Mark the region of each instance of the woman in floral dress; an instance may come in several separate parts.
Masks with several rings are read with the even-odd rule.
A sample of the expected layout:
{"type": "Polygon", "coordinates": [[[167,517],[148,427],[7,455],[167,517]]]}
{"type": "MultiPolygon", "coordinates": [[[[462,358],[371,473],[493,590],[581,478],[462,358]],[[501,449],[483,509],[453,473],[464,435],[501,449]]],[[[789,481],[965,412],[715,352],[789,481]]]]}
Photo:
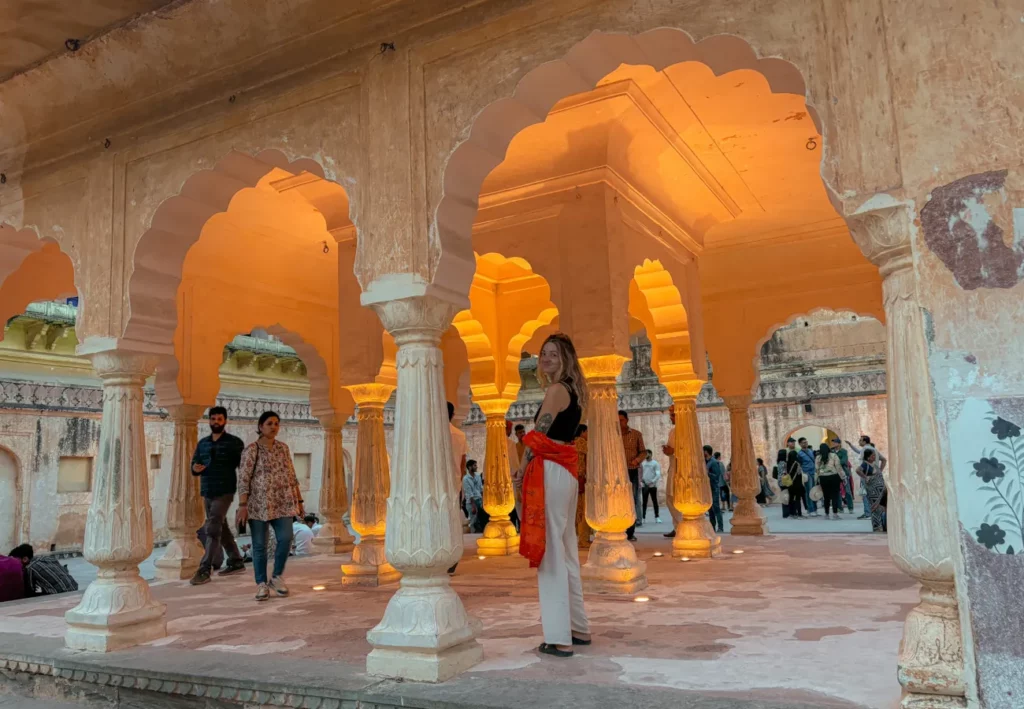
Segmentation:
{"type": "Polygon", "coordinates": [[[240,524],[248,521],[251,529],[253,565],[257,586],[256,601],[266,601],[272,590],[282,597],[290,593],[283,577],[288,554],[292,544],[292,517],[304,515],[303,503],[289,448],[285,443],[276,440],[280,426],[280,418],[274,411],[267,411],[261,415],[258,426],[259,438],[244,450],[239,468],[238,492],[239,498],[237,520],[240,524]],[[273,575],[268,583],[267,577],[267,535],[272,526],[276,540],[273,575]]]}

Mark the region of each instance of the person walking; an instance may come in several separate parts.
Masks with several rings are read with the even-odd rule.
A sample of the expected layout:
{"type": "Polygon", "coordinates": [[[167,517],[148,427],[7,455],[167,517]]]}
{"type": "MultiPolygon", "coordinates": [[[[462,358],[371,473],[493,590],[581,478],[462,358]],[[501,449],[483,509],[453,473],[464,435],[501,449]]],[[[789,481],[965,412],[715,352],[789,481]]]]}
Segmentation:
{"type": "Polygon", "coordinates": [[[663,454],[669,458],[669,468],[667,474],[666,489],[666,503],[669,509],[672,520],[672,530],[662,536],[673,539],[676,535],[676,528],[682,520],[682,513],[675,508],[674,501],[674,476],[676,463],[675,456],[675,434],[676,416],[675,405],[671,404],[668,411],[669,419],[672,427],[669,431],[666,444],[662,448],[663,454]]]}
{"type": "Polygon", "coordinates": [[[712,504],[708,514],[713,528],[720,533],[724,533],[724,525],[721,508],[721,490],[725,471],[720,461],[713,457],[713,448],[709,445],[704,445],[703,450],[712,498],[712,504]]]}
{"type": "Polygon", "coordinates": [[[841,469],[842,480],[841,481],[841,499],[845,505],[849,513],[853,514],[854,508],[854,498],[852,478],[852,472],[847,451],[842,446],[841,438],[835,437],[830,440],[830,447],[834,455],[838,457],[841,469]]]}
{"type": "MultiPolygon", "coordinates": [[[[877,472],[882,473],[887,465],[887,460],[884,455],[878,452],[868,435],[861,434],[858,441],[860,447],[854,445],[847,440],[846,443],[854,453],[861,456],[861,463],[866,462],[868,450],[875,451],[875,456],[872,466],[877,472]]],[[[872,514],[871,505],[868,492],[865,487],[866,479],[862,474],[859,466],[858,468],[858,475],[861,479],[862,485],[863,514],[857,519],[872,519],[872,514]]]]}
{"type": "Polygon", "coordinates": [[[772,477],[776,480],[778,487],[786,493],[782,497],[782,515],[784,519],[790,516],[789,494],[787,486],[783,485],[783,479],[787,472],[787,451],[784,449],[779,449],[777,453],[777,458],[772,473],[772,477]]]}
{"type": "Polygon", "coordinates": [[[804,504],[810,517],[816,517],[820,516],[817,510],[817,504],[814,500],[810,499],[809,493],[815,486],[816,469],[815,454],[813,449],[808,442],[806,438],[801,437],[798,441],[799,449],[797,453],[798,458],[803,474],[804,504]]]}
{"type": "MultiPolygon", "coordinates": [[[[464,517],[469,517],[466,501],[462,487],[462,482],[466,467],[466,460],[468,448],[467,439],[465,433],[455,426],[453,420],[456,408],[452,402],[446,402],[449,421],[449,430],[451,441],[454,488],[454,493],[464,517]]],[[[456,561],[454,565],[448,569],[448,574],[453,576],[460,561],[456,561]]]]}
{"type": "Polygon", "coordinates": [[[538,364],[538,377],[546,390],[533,430],[523,438],[527,448],[524,458],[527,462],[515,475],[523,483],[523,509],[520,553],[529,560],[531,568],[538,568],[538,584],[544,640],[538,648],[541,653],[563,658],[573,656],[573,645],[589,645],[591,641],[588,619],[584,607],[575,520],[579,496],[577,448],[571,444],[582,417],[582,403],[587,401],[587,389],[574,346],[568,336],[557,332],[546,339],[541,349],[538,364]]]}
{"type": "Polygon", "coordinates": [[[573,444],[576,449],[578,460],[577,464],[578,496],[576,516],[575,520],[579,549],[588,549],[591,545],[591,539],[592,531],[586,519],[586,506],[585,501],[587,473],[588,429],[587,425],[581,424],[577,427],[573,444]]]}
{"type": "Polygon", "coordinates": [[[662,475],[660,463],[653,458],[652,450],[647,449],[645,459],[641,464],[642,506],[641,520],[645,520],[649,499],[651,500],[655,516],[655,523],[661,523],[658,499],[658,484],[662,475]]]}
{"type": "Polygon", "coordinates": [[[821,487],[826,519],[830,519],[830,508],[834,519],[839,520],[839,512],[842,505],[840,490],[842,479],[842,468],[838,457],[832,450],[828,443],[820,444],[816,470],[818,483],[821,487]]]}
{"type": "Polygon", "coordinates": [[[462,480],[462,491],[470,516],[471,529],[473,533],[482,533],[487,521],[483,505],[483,481],[477,473],[477,461],[470,459],[467,463],[467,471],[462,480]]]}
{"type": "Polygon", "coordinates": [[[303,502],[290,451],[286,444],[277,440],[280,428],[280,417],[275,411],[265,411],[258,421],[259,438],[245,449],[242,457],[238,485],[239,501],[236,517],[236,522],[248,522],[251,530],[254,575],[257,586],[256,601],[266,601],[272,590],[280,596],[287,596],[289,591],[283,575],[293,538],[293,517],[304,517],[303,502]],[[276,539],[272,578],[267,579],[267,540],[270,527],[276,539]]]}
{"type": "Polygon", "coordinates": [[[791,450],[787,453],[786,468],[786,474],[789,478],[784,477],[780,483],[788,489],[790,498],[789,505],[789,517],[803,519],[802,509],[805,499],[805,478],[797,450],[791,450]]]}
{"type": "Polygon", "coordinates": [[[199,440],[191,460],[192,475],[200,477],[200,489],[205,511],[205,521],[202,535],[204,551],[199,567],[189,582],[194,586],[206,584],[211,580],[211,572],[214,567],[219,567],[225,551],[227,555],[227,566],[217,574],[223,576],[244,572],[245,566],[226,517],[235,497],[237,486],[237,472],[244,447],[243,440],[225,431],[227,422],[227,409],[216,405],[207,411],[211,434],[199,440]]]}
{"type": "Polygon", "coordinates": [[[618,415],[623,446],[625,453],[628,474],[633,496],[635,511],[635,523],[626,530],[628,541],[636,542],[635,532],[636,526],[643,526],[643,521],[641,513],[640,478],[639,468],[646,455],[646,447],[641,433],[628,425],[629,417],[627,411],[619,410],[618,415]]]}
{"type": "Polygon", "coordinates": [[[727,465],[721,462],[721,452],[716,451],[713,456],[714,458],[722,468],[723,472],[721,490],[721,502],[728,511],[733,511],[733,496],[731,490],[731,462],[727,465]]]}
{"type": "Polygon", "coordinates": [[[859,473],[863,479],[866,492],[866,498],[870,504],[872,528],[872,532],[887,532],[886,508],[887,492],[881,468],[877,463],[878,455],[874,447],[864,451],[864,460],[860,467],[859,473]]]}

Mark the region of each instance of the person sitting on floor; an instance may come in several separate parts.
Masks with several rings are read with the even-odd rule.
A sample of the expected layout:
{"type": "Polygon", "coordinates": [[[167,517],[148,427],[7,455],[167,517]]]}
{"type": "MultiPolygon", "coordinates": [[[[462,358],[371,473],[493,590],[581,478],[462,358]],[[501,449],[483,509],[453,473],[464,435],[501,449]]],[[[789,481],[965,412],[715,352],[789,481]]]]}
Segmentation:
{"type": "Polygon", "coordinates": [[[315,535],[309,525],[297,517],[293,521],[293,547],[295,555],[309,555],[313,553],[313,540],[315,535]]]}
{"type": "Polygon", "coordinates": [[[16,600],[32,595],[26,593],[28,586],[26,569],[34,554],[31,545],[22,545],[12,550],[8,556],[0,555],[0,602],[16,600]]]}

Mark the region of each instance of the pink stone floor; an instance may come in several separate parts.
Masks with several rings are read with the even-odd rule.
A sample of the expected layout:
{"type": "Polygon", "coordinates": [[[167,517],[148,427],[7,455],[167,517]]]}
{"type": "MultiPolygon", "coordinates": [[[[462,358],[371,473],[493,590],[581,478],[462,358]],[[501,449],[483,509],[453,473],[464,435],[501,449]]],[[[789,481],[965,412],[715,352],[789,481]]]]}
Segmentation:
{"type": "MultiPolygon", "coordinates": [[[[725,554],[716,559],[682,562],[672,559],[667,540],[642,536],[637,551],[648,563],[649,603],[587,595],[586,602],[595,637],[594,644],[569,661],[557,661],[534,652],[541,639],[535,576],[522,558],[464,558],[453,581],[468,610],[482,620],[485,661],[469,674],[481,678],[514,676],[518,679],[667,688],[745,696],[820,698],[833,706],[894,707],[899,701],[896,660],[903,619],[917,601],[916,586],[892,564],[883,536],[831,534],[754,538],[724,537],[725,554]]],[[[154,596],[167,605],[168,637],[150,644],[155,654],[159,647],[228,653],[239,657],[272,653],[345,663],[360,672],[369,649],[365,633],[378,621],[394,587],[359,589],[340,586],[339,557],[291,558],[287,574],[293,595],[256,604],[251,576],[216,578],[207,586],[192,588],[185,582],[152,583],[154,596]]],[[[0,606],[0,632],[58,638],[64,633],[63,612],[77,603],[78,594],[0,606]]]]}

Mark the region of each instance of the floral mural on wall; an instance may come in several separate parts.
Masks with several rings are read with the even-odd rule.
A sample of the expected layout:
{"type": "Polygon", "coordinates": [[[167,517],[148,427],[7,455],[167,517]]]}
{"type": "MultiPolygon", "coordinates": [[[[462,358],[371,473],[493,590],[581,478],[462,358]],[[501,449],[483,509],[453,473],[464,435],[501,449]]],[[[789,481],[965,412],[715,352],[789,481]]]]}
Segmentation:
{"type": "Polygon", "coordinates": [[[978,441],[976,448],[979,452],[976,460],[970,461],[972,468],[970,475],[976,491],[982,498],[972,495],[975,510],[983,519],[976,526],[964,524],[974,535],[977,541],[993,552],[1009,554],[1020,553],[1024,545],[1024,438],[1019,425],[991,412],[985,419],[990,425],[987,440],[978,441]]]}

